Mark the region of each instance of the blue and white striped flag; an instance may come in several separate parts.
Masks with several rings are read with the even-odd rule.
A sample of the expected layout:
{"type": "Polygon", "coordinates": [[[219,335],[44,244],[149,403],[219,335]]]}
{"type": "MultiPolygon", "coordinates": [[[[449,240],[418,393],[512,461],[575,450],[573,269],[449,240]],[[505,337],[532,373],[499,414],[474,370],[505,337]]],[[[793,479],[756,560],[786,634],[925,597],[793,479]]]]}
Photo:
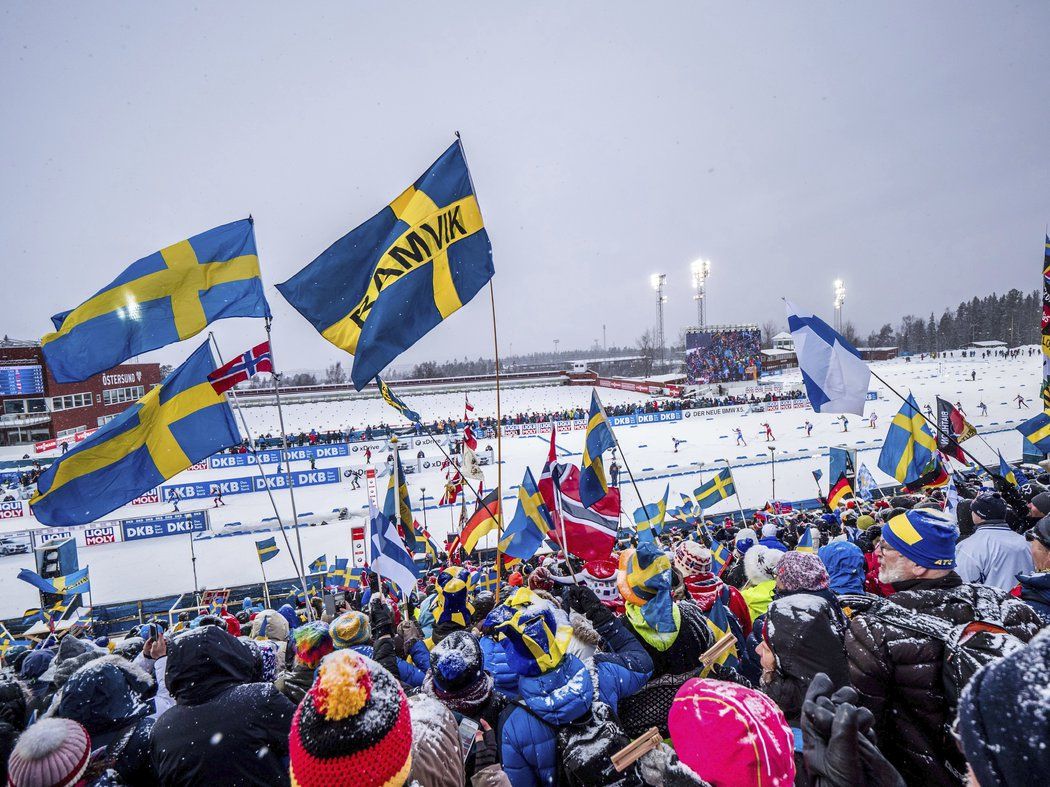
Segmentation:
{"type": "Polygon", "coordinates": [[[372,507],[371,512],[371,524],[370,567],[377,574],[390,580],[396,584],[403,597],[407,597],[414,590],[418,576],[418,569],[393,523],[381,512],[372,507]]]}
{"type": "Polygon", "coordinates": [[[870,500],[877,485],[875,479],[867,468],[865,464],[861,463],[857,471],[856,484],[856,492],[857,496],[864,500],[870,500]]]}
{"type": "Polygon", "coordinates": [[[793,304],[785,300],[788,316],[788,326],[794,342],[796,354],[809,400],[815,412],[863,414],[871,373],[869,367],[861,358],[859,353],[848,341],[815,315],[803,312],[793,304]]]}

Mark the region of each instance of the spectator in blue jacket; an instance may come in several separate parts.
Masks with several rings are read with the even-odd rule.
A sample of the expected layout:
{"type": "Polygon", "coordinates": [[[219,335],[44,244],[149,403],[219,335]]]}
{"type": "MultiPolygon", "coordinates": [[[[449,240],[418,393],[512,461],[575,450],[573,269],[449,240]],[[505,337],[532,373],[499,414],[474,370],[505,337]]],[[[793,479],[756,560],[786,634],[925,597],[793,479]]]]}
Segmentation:
{"type": "Polygon", "coordinates": [[[829,577],[829,587],[836,595],[851,594],[863,594],[866,574],[866,563],[863,551],[853,543],[846,541],[834,541],[818,549],[818,556],[827,569],[829,577]]]}
{"type": "MultiPolygon", "coordinates": [[[[568,588],[566,598],[571,609],[585,615],[602,637],[606,651],[593,656],[593,668],[567,651],[572,634],[572,626],[559,624],[549,604],[536,597],[534,603],[519,606],[511,618],[497,627],[503,635],[502,644],[511,667],[519,674],[518,689],[525,708],[512,704],[501,718],[500,735],[503,767],[513,787],[529,787],[554,784],[557,780],[557,728],[586,716],[596,697],[616,711],[620,699],[633,693],[643,686],[652,673],[652,661],[642,646],[589,588],[581,585],[568,588]]],[[[514,594],[519,603],[524,599],[524,590],[514,594]]]]}
{"type": "MultiPolygon", "coordinates": [[[[373,658],[372,634],[368,615],[359,611],[351,610],[334,619],[329,627],[333,644],[337,650],[348,648],[368,658],[373,658]]],[[[397,658],[398,677],[405,686],[416,688],[422,686],[429,663],[429,654],[421,639],[417,638],[410,641],[406,640],[406,650],[411,662],[401,658],[397,658]]]]}

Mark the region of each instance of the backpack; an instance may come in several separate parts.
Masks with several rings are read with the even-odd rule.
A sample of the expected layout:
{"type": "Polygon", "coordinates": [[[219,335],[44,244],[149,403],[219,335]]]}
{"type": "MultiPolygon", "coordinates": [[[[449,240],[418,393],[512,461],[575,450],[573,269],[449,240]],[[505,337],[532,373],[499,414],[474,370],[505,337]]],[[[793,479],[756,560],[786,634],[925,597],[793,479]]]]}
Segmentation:
{"type": "MultiPolygon", "coordinates": [[[[942,653],[942,683],[950,708],[956,708],[963,689],[980,669],[1024,647],[1025,643],[1000,625],[977,619],[964,624],[957,625],[935,616],[907,609],[889,600],[850,595],[840,597],[840,603],[855,610],[866,610],[876,617],[895,626],[942,642],[944,646],[942,653]]],[[[968,604],[973,610],[976,618],[983,613],[967,599],[948,593],[948,598],[968,604]]],[[[990,618],[990,610],[982,610],[990,618]]]]}

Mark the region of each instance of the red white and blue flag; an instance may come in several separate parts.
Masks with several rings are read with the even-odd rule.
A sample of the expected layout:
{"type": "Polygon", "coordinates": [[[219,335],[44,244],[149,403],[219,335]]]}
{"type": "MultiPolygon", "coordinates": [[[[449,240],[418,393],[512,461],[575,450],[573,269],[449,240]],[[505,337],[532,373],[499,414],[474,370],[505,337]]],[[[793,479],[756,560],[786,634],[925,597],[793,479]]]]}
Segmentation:
{"type": "Polygon", "coordinates": [[[261,372],[273,373],[273,365],[269,341],[260,344],[223,365],[208,375],[208,379],[216,393],[221,394],[261,372]]]}

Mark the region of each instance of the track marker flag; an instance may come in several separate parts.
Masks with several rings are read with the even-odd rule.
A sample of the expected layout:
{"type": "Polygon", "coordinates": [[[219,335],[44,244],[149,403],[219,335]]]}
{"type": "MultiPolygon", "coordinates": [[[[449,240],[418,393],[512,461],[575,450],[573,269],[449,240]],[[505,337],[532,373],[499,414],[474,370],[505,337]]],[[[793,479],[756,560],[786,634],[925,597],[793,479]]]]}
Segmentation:
{"type": "Polygon", "coordinates": [[[603,453],[616,445],[612,430],[596,390],[592,389],[592,396],[580,473],[580,499],[584,506],[591,507],[603,498],[608,492],[609,486],[602,457],[603,453]]]}
{"type": "Polygon", "coordinates": [[[457,139],[418,179],[380,212],[342,237],[308,265],[276,288],[326,340],[354,356],[351,378],[358,391],[413,344],[473,298],[494,274],[491,248],[468,169],[461,141],[457,139]]]}
{"type": "Polygon", "coordinates": [[[51,317],[56,330],[41,338],[41,347],[50,372],[58,383],[78,382],[113,367],[134,356],[191,338],[215,320],[234,317],[271,317],[263,289],[251,218],[223,225],[174,244],[134,262],[95,295],[74,308],[51,317]]]}
{"type": "Polygon", "coordinates": [[[818,317],[803,311],[785,299],[790,331],[809,400],[815,412],[863,414],[871,373],[855,347],[818,317]]]}

